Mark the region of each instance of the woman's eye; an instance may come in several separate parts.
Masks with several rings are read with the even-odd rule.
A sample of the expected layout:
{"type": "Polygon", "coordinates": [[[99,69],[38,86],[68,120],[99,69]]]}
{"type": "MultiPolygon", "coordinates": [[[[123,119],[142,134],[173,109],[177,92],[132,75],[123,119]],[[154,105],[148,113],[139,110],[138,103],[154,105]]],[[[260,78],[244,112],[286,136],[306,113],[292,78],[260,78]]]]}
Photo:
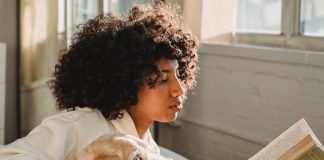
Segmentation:
{"type": "Polygon", "coordinates": [[[164,84],[168,82],[167,74],[166,73],[162,73],[159,81],[161,84],[164,84]]]}
{"type": "Polygon", "coordinates": [[[166,84],[168,81],[168,79],[162,79],[161,82],[162,84],[166,84]]]}

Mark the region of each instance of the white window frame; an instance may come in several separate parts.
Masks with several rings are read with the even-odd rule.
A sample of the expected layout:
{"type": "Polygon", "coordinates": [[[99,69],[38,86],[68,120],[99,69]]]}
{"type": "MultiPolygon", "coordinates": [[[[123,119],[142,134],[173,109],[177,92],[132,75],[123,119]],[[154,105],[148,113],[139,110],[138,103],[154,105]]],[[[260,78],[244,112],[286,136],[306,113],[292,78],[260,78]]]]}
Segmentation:
{"type": "MultiPolygon", "coordinates": [[[[74,27],[72,23],[74,21],[73,18],[72,14],[74,9],[72,3],[73,5],[73,0],[64,0],[64,31],[56,33],[58,34],[58,39],[61,41],[65,41],[66,45],[61,48],[65,48],[71,44],[71,41],[73,37],[73,27],[74,27]]],[[[106,14],[110,11],[112,10],[111,0],[97,0],[98,2],[98,15],[102,14],[106,14]]],[[[148,3],[153,3],[153,0],[146,0],[143,2],[148,3]]],[[[176,0],[178,1],[180,0],[176,0]]]]}
{"type": "MultiPolygon", "coordinates": [[[[57,32],[58,36],[59,43],[62,44],[61,40],[62,41],[65,41],[65,45],[64,46],[60,46],[60,48],[65,48],[71,44],[71,40],[73,35],[72,31],[73,27],[74,24],[72,24],[73,20],[72,18],[73,18],[72,14],[74,9],[72,5],[73,4],[73,0],[64,0],[64,30],[60,32],[57,32]]],[[[105,0],[97,0],[98,2],[98,15],[100,14],[104,14],[108,8],[109,11],[109,6],[110,6],[109,1],[105,0]],[[104,5],[108,5],[108,6],[105,7],[104,5]],[[107,3],[108,1],[108,4],[107,3]]]]}
{"type": "Polygon", "coordinates": [[[324,37],[319,37],[300,35],[299,31],[300,13],[300,4],[301,6],[300,0],[282,0],[282,9],[281,30],[281,34],[273,34],[251,33],[232,33],[232,39],[234,44],[245,44],[258,45],[276,47],[307,50],[324,51],[324,37]]]}

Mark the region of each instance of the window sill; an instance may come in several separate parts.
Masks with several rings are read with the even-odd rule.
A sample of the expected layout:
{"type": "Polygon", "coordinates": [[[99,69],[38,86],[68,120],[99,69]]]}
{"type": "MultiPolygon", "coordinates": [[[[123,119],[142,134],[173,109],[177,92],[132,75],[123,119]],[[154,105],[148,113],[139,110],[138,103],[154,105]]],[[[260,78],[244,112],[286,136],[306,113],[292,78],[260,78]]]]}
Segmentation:
{"type": "Polygon", "coordinates": [[[230,44],[220,43],[213,41],[202,41],[200,44],[199,54],[215,55],[242,58],[252,59],[265,61],[269,61],[281,63],[288,63],[302,65],[308,65],[313,66],[324,67],[324,52],[310,51],[305,50],[289,49],[282,48],[268,47],[252,45],[230,44]]]}

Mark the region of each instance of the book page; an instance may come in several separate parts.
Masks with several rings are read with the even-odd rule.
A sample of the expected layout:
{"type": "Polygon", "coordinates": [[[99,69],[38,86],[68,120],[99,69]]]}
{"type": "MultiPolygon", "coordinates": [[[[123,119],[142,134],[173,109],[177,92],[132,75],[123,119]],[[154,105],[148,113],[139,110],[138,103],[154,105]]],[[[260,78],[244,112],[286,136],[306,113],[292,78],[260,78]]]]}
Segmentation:
{"type": "Polygon", "coordinates": [[[310,151],[316,147],[316,145],[311,135],[309,133],[308,135],[295,145],[292,147],[286,152],[281,156],[280,156],[279,160],[295,160],[300,157],[306,153],[310,152],[310,151]]]}
{"type": "Polygon", "coordinates": [[[315,141],[321,146],[318,139],[317,138],[304,119],[301,119],[275,139],[260,151],[250,158],[249,160],[276,160],[286,152],[309,134],[310,134],[315,141]]]}

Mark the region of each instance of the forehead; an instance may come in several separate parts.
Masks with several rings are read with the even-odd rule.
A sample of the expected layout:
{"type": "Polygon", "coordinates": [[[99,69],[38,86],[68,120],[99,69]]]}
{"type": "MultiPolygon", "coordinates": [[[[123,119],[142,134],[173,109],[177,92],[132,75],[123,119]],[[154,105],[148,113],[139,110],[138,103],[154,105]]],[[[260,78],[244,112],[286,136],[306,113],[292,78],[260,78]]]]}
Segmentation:
{"type": "Polygon", "coordinates": [[[175,70],[177,69],[179,65],[178,66],[178,62],[177,60],[173,60],[165,58],[160,58],[162,59],[158,60],[156,64],[159,69],[162,70],[171,70],[169,71],[175,70]]]}

